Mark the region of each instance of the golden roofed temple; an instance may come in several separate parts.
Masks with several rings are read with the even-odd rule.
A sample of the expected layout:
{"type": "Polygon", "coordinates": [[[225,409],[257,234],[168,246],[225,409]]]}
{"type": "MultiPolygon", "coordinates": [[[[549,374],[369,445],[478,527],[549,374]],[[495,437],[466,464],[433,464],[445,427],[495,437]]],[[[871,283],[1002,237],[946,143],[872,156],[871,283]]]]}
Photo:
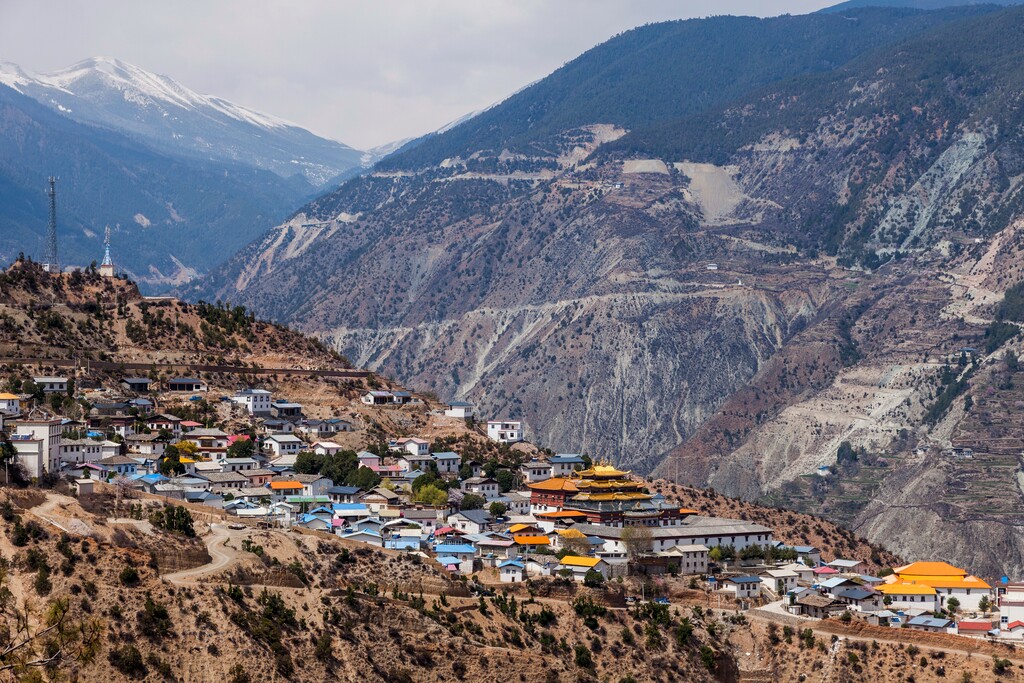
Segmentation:
{"type": "Polygon", "coordinates": [[[650,525],[660,525],[686,516],[693,511],[688,511],[684,514],[679,507],[667,504],[661,496],[654,496],[645,490],[645,482],[631,479],[630,473],[606,464],[596,464],[589,468],[572,472],[568,477],[556,477],[540,482],[529,484],[531,492],[531,507],[539,517],[567,516],[576,517],[583,514],[590,523],[620,523],[626,519],[650,525]]]}
{"type": "Polygon", "coordinates": [[[573,497],[572,501],[598,501],[602,502],[648,500],[653,496],[643,492],[644,486],[642,482],[633,481],[629,477],[630,473],[607,465],[596,465],[588,469],[572,473],[571,480],[580,494],[573,497]]]}

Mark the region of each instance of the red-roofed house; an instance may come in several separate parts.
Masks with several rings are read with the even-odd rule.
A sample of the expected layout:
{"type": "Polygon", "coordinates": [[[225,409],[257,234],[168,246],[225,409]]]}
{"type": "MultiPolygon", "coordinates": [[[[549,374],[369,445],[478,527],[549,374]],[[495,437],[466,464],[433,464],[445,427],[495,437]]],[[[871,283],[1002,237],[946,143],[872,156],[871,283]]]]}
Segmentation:
{"type": "Polygon", "coordinates": [[[962,621],[957,624],[957,630],[959,635],[987,638],[988,633],[996,627],[991,621],[962,621]]]}
{"type": "Polygon", "coordinates": [[[1001,626],[1000,637],[1019,640],[1024,639],[1024,621],[1017,620],[1001,626]]]}

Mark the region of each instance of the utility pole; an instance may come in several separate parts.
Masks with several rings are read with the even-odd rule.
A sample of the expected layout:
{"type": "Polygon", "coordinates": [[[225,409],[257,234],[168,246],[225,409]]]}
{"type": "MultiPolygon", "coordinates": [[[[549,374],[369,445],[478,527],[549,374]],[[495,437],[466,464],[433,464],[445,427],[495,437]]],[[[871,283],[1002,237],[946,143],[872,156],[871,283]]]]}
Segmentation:
{"type": "Polygon", "coordinates": [[[58,251],[56,210],[56,191],[55,189],[56,177],[52,176],[48,178],[49,186],[47,193],[49,200],[49,214],[46,261],[47,271],[51,273],[60,273],[61,269],[59,264],[58,251]]]}

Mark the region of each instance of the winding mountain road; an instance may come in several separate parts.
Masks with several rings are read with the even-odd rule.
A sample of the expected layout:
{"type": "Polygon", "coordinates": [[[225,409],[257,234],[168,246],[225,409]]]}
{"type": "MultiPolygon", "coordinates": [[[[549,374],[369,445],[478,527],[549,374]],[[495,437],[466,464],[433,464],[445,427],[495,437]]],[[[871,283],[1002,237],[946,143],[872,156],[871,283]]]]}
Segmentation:
{"type": "Polygon", "coordinates": [[[192,584],[197,583],[194,578],[222,570],[232,563],[238,556],[238,550],[226,547],[225,543],[233,536],[224,524],[211,524],[210,533],[203,539],[211,558],[211,562],[191,569],[164,575],[164,579],[175,585],[192,584]]]}

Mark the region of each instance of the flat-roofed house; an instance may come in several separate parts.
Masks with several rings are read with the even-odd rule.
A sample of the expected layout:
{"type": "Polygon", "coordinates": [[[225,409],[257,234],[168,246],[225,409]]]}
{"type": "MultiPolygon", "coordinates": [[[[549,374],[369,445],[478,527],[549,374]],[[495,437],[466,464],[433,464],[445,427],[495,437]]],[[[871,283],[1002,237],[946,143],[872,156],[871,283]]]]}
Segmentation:
{"type": "Polygon", "coordinates": [[[237,392],[230,400],[234,403],[243,406],[250,415],[257,416],[269,416],[272,412],[272,393],[267,390],[259,388],[247,388],[237,392]]]}
{"type": "Polygon", "coordinates": [[[471,403],[459,401],[449,401],[446,409],[444,412],[445,416],[459,418],[463,419],[472,417],[474,412],[474,407],[471,403]]]}
{"type": "Polygon", "coordinates": [[[493,441],[500,443],[516,443],[524,440],[524,431],[523,422],[518,420],[492,420],[487,422],[486,427],[487,436],[493,441]]]}
{"type": "Polygon", "coordinates": [[[151,379],[144,377],[122,377],[121,383],[122,388],[130,392],[137,393],[147,393],[150,389],[151,379]]]}
{"type": "Polygon", "coordinates": [[[33,377],[34,383],[45,393],[66,393],[69,385],[69,379],[66,377],[48,376],[33,377]]]}
{"type": "Polygon", "coordinates": [[[203,392],[207,391],[207,384],[203,381],[199,379],[190,377],[182,377],[167,380],[168,391],[192,392],[203,392]]]}

